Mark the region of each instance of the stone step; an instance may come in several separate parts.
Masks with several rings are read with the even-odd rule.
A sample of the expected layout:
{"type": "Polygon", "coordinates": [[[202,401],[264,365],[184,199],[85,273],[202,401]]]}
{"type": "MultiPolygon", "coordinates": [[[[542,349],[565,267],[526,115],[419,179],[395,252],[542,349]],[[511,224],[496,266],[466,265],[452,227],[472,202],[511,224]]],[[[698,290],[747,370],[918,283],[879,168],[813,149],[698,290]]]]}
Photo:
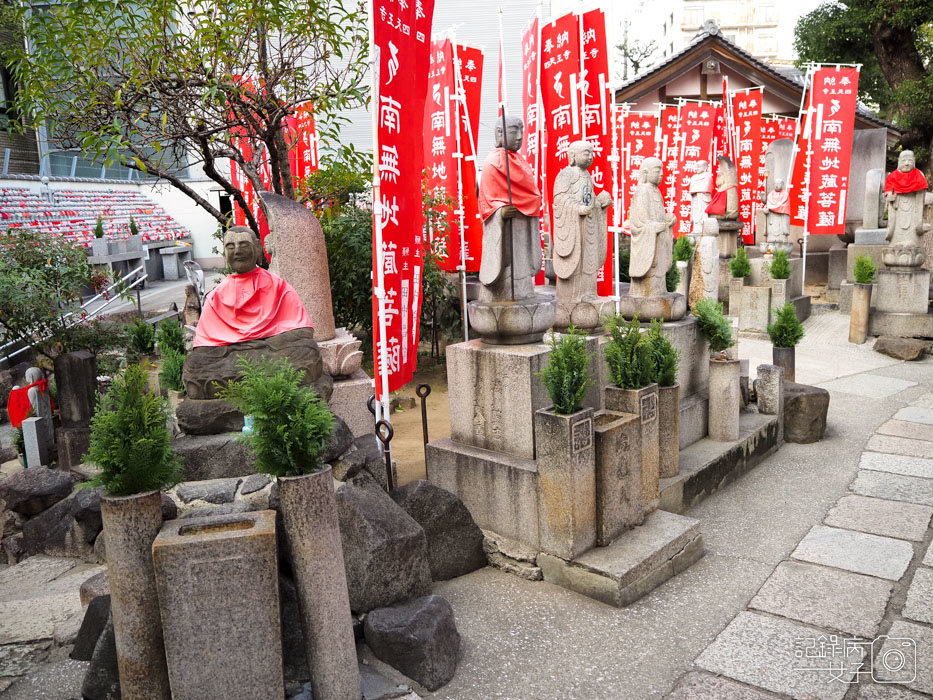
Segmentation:
{"type": "Polygon", "coordinates": [[[660,480],[660,508],[671,513],[682,513],[757,465],[778,448],[778,416],[744,412],[740,415],[739,441],[733,442],[719,442],[704,438],[681,450],[679,460],[679,472],[677,476],[660,480]]]}
{"type": "Polygon", "coordinates": [[[544,580],[561,586],[616,607],[625,607],[635,602],[673,576],[685,570],[704,555],[705,548],[699,520],[663,511],[655,511],[648,516],[643,524],[624,533],[608,547],[595,547],[570,562],[544,553],[538,555],[537,562],[543,572],[544,580]]]}
{"type": "Polygon", "coordinates": [[[708,397],[704,394],[698,393],[681,399],[679,409],[679,449],[683,450],[708,435],[708,397]]]}

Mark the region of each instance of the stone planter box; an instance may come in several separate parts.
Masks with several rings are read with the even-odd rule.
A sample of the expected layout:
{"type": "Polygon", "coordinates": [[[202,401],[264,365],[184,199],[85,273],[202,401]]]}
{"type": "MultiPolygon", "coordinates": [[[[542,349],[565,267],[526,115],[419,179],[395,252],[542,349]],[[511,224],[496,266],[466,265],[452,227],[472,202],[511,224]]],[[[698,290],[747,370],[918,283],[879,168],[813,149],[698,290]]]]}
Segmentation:
{"type": "Polygon", "coordinates": [[[255,700],[284,696],[276,539],[276,512],[266,510],[248,513],[170,521],[163,526],[152,547],[172,696],[173,700],[202,700],[211,696],[255,700]]]}
{"type": "Polygon", "coordinates": [[[747,278],[739,278],[731,277],[729,283],[728,308],[729,315],[738,316],[742,305],[742,292],[747,278]]]}
{"type": "Polygon", "coordinates": [[[855,283],[852,287],[852,297],[850,317],[849,343],[864,344],[868,336],[871,298],[873,288],[873,284],[865,284],[855,283]]]}
{"type": "Polygon", "coordinates": [[[95,238],[91,241],[92,245],[91,249],[93,257],[106,257],[111,253],[107,238],[95,238]]]}
{"type": "Polygon", "coordinates": [[[162,525],[161,495],[157,490],[125,497],[102,496],[101,512],[106,545],[111,604],[122,698],[126,700],[171,700],[157,590],[151,552],[153,543],[162,525]]]}
{"type": "Polygon", "coordinates": [[[789,300],[789,289],[790,281],[787,279],[771,280],[770,284],[771,290],[771,298],[770,305],[769,322],[775,321],[776,310],[780,310],[789,300]]]}
{"type": "Polygon", "coordinates": [[[645,513],[643,503],[641,474],[640,421],[636,414],[601,410],[594,414],[596,495],[596,540],[598,546],[608,546],[621,534],[632,527],[643,524],[645,513]]]}
{"type": "Polygon", "coordinates": [[[772,346],[772,357],[774,365],[783,368],[784,372],[784,378],[786,381],[795,382],[795,347],[788,348],[772,346]]]}
{"type": "Polygon", "coordinates": [[[280,510],[284,523],[298,595],[302,629],[305,638],[309,668],[313,669],[312,686],[313,697],[325,700],[358,700],[362,695],[341,539],[331,468],[319,472],[297,477],[279,478],[280,510]]]}
{"type": "Polygon", "coordinates": [[[550,409],[539,409],[535,414],[535,430],[536,438],[539,548],[543,551],[569,561],[593,547],[596,542],[596,496],[594,410],[587,407],[569,415],[556,414],[550,409]]]}
{"type": "Polygon", "coordinates": [[[669,478],[677,475],[679,468],[679,428],[680,406],[680,385],[676,383],[671,386],[658,386],[659,474],[659,478],[669,478]]]}
{"type": "Polygon", "coordinates": [[[724,360],[711,358],[709,380],[709,438],[714,441],[727,442],[737,441],[739,436],[739,415],[741,403],[740,376],[740,361],[731,359],[724,360]]]}
{"type": "Polygon", "coordinates": [[[646,387],[634,390],[623,389],[613,386],[606,387],[605,406],[606,410],[637,414],[640,420],[641,466],[642,470],[643,500],[647,513],[655,510],[659,503],[659,472],[660,464],[658,406],[658,384],[651,384],[646,387]]]}

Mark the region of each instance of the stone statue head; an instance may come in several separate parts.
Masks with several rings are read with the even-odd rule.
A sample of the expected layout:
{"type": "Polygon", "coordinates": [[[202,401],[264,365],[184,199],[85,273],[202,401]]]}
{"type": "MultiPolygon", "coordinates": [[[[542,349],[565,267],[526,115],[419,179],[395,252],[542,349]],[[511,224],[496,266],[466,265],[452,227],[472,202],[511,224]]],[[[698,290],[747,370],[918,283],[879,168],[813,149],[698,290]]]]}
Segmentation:
{"type": "Polygon", "coordinates": [[[32,384],[38,381],[45,379],[45,375],[42,369],[35,367],[31,367],[25,371],[25,380],[27,384],[32,384]]]}
{"type": "Polygon", "coordinates": [[[246,274],[257,267],[261,248],[259,241],[251,229],[243,226],[234,226],[229,229],[224,236],[223,243],[225,261],[235,274],[246,274]]]}
{"type": "Polygon", "coordinates": [[[898,157],[898,170],[905,173],[912,171],[915,167],[915,159],[914,152],[910,150],[903,150],[898,157]]]}
{"type": "Polygon", "coordinates": [[[785,183],[783,179],[777,179],[775,182],[774,190],[778,191],[782,191],[785,187],[785,183]]]}
{"type": "Polygon", "coordinates": [[[708,168],[708,162],[704,160],[700,160],[697,164],[696,174],[702,174],[706,172],[708,168]]]}
{"type": "MultiPolygon", "coordinates": [[[[518,151],[521,147],[523,139],[523,122],[519,117],[511,116],[507,116],[505,122],[507,142],[507,149],[510,151],[518,151]]],[[[503,127],[501,117],[497,119],[495,129],[495,143],[497,148],[503,148],[503,127]]]]}
{"type": "Polygon", "coordinates": [[[593,146],[589,141],[581,140],[570,144],[569,149],[569,165],[576,166],[587,169],[593,164],[594,158],[593,146]]]}
{"type": "Polygon", "coordinates": [[[731,185],[737,185],[737,175],[735,167],[731,160],[728,157],[722,156],[717,157],[718,169],[716,179],[716,188],[721,189],[731,185]]]}
{"type": "Polygon", "coordinates": [[[653,157],[647,157],[642,162],[639,172],[640,181],[649,183],[656,186],[660,183],[663,175],[663,163],[659,158],[653,157]]]}

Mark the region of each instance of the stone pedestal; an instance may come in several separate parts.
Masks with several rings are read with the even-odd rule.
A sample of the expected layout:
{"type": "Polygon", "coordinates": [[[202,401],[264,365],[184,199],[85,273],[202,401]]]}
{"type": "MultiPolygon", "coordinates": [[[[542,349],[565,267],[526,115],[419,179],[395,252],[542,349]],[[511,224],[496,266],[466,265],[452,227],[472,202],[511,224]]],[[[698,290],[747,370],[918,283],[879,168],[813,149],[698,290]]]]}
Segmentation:
{"type": "Polygon", "coordinates": [[[737,442],[739,435],[739,415],[741,402],[740,381],[740,364],[738,360],[710,360],[709,417],[709,438],[714,441],[725,442],[737,442]]]}
{"type": "Polygon", "coordinates": [[[658,386],[659,443],[659,478],[667,478],[676,476],[678,472],[679,448],[680,386],[676,383],[671,386],[658,386]]]}
{"type": "Polygon", "coordinates": [[[778,444],[783,441],[784,386],[784,368],[774,365],[758,365],[757,370],[757,376],[755,383],[758,410],[761,415],[778,415],[778,444]]]}
{"type": "Polygon", "coordinates": [[[574,304],[567,304],[558,302],[554,327],[559,330],[564,330],[572,326],[587,331],[601,328],[604,317],[614,315],[616,298],[612,297],[588,297],[574,304]]]}
{"type": "Polygon", "coordinates": [[[660,466],[658,408],[658,388],[655,383],[636,390],[628,390],[613,386],[607,387],[605,394],[605,406],[607,410],[626,413],[633,413],[639,416],[643,502],[647,512],[655,510],[659,502],[659,472],[660,466]]]}
{"type": "Polygon", "coordinates": [[[676,293],[668,293],[655,297],[644,297],[622,296],[620,300],[620,311],[628,321],[637,316],[641,322],[647,322],[653,319],[658,319],[669,322],[679,320],[685,316],[687,309],[686,298],[676,293]]]}
{"type": "Polygon", "coordinates": [[[537,471],[539,547],[543,551],[566,560],[572,559],[594,546],[596,541],[596,489],[593,408],[585,408],[571,415],[560,415],[545,409],[537,411],[534,418],[537,437],[537,471]]]}
{"type": "Polygon", "coordinates": [[[363,353],[359,349],[362,343],[355,336],[347,332],[345,328],[338,328],[335,333],[335,337],[325,341],[316,341],[320,353],[324,371],[336,379],[351,376],[360,369],[363,353]]]}
{"type": "Polygon", "coordinates": [[[645,515],[642,491],[641,465],[640,422],[636,414],[602,410],[594,414],[596,489],[596,533],[598,546],[607,546],[627,530],[642,523],[645,515]]]}
{"type": "Polygon", "coordinates": [[[50,465],[50,447],[47,435],[47,424],[49,419],[45,417],[31,417],[23,420],[22,425],[23,437],[25,445],[26,467],[31,468],[50,465]]]}
{"type": "Polygon", "coordinates": [[[77,427],[87,428],[94,413],[97,388],[97,369],[95,356],[87,351],[76,351],[59,355],[54,362],[54,373],[58,390],[58,406],[62,427],[67,428],[77,427]]]}
{"type": "Polygon", "coordinates": [[[284,696],[276,540],[275,511],[268,511],[170,521],[163,526],[152,547],[169,675],[173,700],[202,700],[209,697],[234,697],[246,700],[261,700],[284,696]]]}
{"type": "Polygon", "coordinates": [[[929,306],[930,271],[921,269],[907,270],[893,268],[886,270],[879,270],[876,277],[877,287],[875,306],[877,311],[885,313],[901,313],[926,314],[929,306]]]}
{"type": "Polygon", "coordinates": [[[361,368],[348,377],[335,379],[333,386],[333,392],[327,405],[333,413],[343,419],[356,438],[365,434],[372,433],[374,429],[374,419],[367,406],[368,401],[373,392],[372,380],[361,368]]]}
{"type": "Polygon", "coordinates": [[[721,259],[730,259],[736,256],[737,248],[737,240],[742,228],[742,223],[734,221],[724,220],[719,223],[719,233],[717,240],[719,255],[721,259]]]}
{"type": "Polygon", "coordinates": [[[728,305],[727,311],[730,316],[738,316],[740,312],[742,303],[742,294],[746,282],[746,278],[733,278],[729,278],[728,305]]]}
{"type": "MultiPolygon", "coordinates": [[[[854,231],[854,241],[856,245],[875,245],[882,246],[887,245],[887,228],[873,228],[869,229],[861,228],[854,231]]],[[[848,263],[848,253],[847,255],[847,265],[848,263]]]]}
{"type": "Polygon", "coordinates": [[[732,314],[738,318],[738,327],[740,331],[765,332],[768,323],[771,303],[771,288],[766,286],[747,286],[742,289],[741,302],[738,314],[732,314]]]}
{"type": "MultiPolygon", "coordinates": [[[[840,243],[832,246],[829,251],[828,279],[827,289],[836,290],[840,289],[841,282],[846,279],[846,270],[847,254],[846,245],[840,243]]],[[[857,241],[858,230],[855,236],[857,241]]]]}
{"type": "Polygon", "coordinates": [[[548,295],[536,294],[531,297],[514,301],[502,302],[473,301],[468,303],[468,313],[470,325],[481,337],[485,343],[492,345],[511,345],[535,343],[540,342],[545,332],[554,325],[557,309],[557,300],[548,295]]]}
{"type": "Polygon", "coordinates": [[[864,344],[867,340],[871,307],[870,305],[874,284],[859,284],[852,284],[850,323],[848,342],[858,344],[864,344]]]}

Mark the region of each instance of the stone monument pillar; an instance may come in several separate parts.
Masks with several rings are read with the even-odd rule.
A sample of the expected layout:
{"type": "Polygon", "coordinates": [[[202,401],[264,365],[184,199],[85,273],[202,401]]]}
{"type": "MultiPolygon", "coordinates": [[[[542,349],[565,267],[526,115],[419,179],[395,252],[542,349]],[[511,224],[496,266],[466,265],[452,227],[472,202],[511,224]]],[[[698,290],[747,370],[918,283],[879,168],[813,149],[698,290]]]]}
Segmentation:
{"type": "Polygon", "coordinates": [[[588,171],[593,162],[593,147],[588,141],[577,141],[569,147],[569,165],[558,174],[554,184],[553,205],[553,242],[552,257],[557,289],[557,311],[556,328],[566,328],[571,325],[587,330],[600,327],[603,315],[614,312],[614,298],[597,296],[597,274],[605,262],[607,251],[607,234],[606,209],[612,200],[605,190],[596,195],[593,180],[588,171]]]}
{"type": "Polygon", "coordinates": [[[702,229],[702,233],[698,241],[694,252],[693,269],[689,292],[689,306],[692,311],[697,303],[702,298],[718,299],[720,280],[720,270],[718,248],[719,222],[714,219],[704,219],[702,229]]]}

